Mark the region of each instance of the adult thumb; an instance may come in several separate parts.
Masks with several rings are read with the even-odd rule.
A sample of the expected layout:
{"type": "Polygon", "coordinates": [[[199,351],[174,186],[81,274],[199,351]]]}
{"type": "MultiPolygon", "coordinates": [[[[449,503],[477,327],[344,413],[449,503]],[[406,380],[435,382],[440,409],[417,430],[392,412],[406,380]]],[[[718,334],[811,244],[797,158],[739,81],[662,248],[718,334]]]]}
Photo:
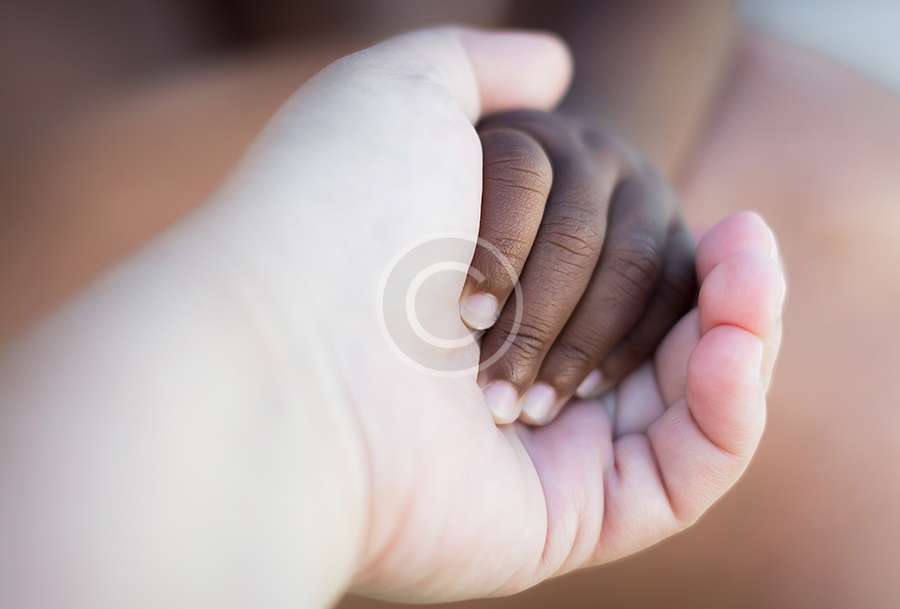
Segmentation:
{"type": "Polygon", "coordinates": [[[444,27],[417,31],[398,36],[344,59],[356,68],[366,68],[430,80],[447,91],[463,112],[474,122],[482,115],[513,109],[550,109],[559,101],[567,89],[572,73],[571,56],[565,44],[553,34],[531,31],[491,31],[462,27],[444,27]]]}

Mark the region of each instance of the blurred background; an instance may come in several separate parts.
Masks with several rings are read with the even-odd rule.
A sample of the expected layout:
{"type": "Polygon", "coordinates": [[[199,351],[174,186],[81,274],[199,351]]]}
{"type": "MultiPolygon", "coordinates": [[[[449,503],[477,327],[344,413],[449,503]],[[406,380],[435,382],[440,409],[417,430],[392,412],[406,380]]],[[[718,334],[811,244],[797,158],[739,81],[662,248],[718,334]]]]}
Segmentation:
{"type": "MultiPolygon", "coordinates": [[[[505,0],[320,0],[5,0],[0,7],[0,195],[0,344],[19,332],[109,265],[210,197],[272,113],[303,81],[334,59],[402,30],[450,21],[493,26],[528,26],[558,31],[572,46],[578,67],[565,111],[614,127],[644,150],[676,183],[690,222],[699,230],[732,211],[755,208],[769,218],[780,238],[790,277],[784,353],[771,396],[768,433],[745,478],[694,529],[628,560],[554,580],[513,598],[458,604],[457,608],[734,607],[900,608],[900,280],[900,28],[900,4],[895,0],[748,0],[638,0],[634,2],[505,0]]],[[[390,606],[348,597],[343,609],[390,606]]]]}

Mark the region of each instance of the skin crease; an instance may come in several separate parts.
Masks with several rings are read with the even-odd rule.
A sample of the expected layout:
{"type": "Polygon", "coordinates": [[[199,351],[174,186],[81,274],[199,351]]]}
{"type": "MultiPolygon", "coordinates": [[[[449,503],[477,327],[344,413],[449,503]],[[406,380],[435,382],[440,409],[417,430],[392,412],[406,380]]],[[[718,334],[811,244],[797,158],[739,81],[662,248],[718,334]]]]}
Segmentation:
{"type": "MultiPolygon", "coordinates": [[[[820,57],[752,33],[743,39],[735,74],[691,162],[681,187],[689,216],[701,228],[723,210],[754,206],[772,219],[791,278],[784,348],[769,401],[767,432],[751,467],[735,488],[693,528],[649,551],[606,567],[568,576],[512,598],[452,605],[468,609],[496,608],[595,607],[599,598],[611,607],[654,607],[892,607],[900,589],[892,568],[900,561],[898,511],[900,507],[900,476],[897,472],[900,385],[892,363],[900,360],[900,337],[894,311],[900,289],[894,263],[900,255],[894,236],[900,226],[895,160],[900,152],[900,104],[895,95],[820,57]],[[796,135],[773,144],[777,133],[796,135]]],[[[343,609],[385,607],[362,599],[347,599],[343,609]]]]}
{"type": "MultiPolygon", "coordinates": [[[[743,472],[761,437],[770,372],[763,358],[777,351],[785,286],[771,232],[757,214],[735,214],[717,224],[698,245],[699,306],[680,321],[651,360],[617,390],[617,410],[630,415],[628,428],[611,425],[606,410],[588,402],[572,406],[547,428],[495,427],[474,382],[477,349],[469,342],[450,352],[418,341],[415,353],[436,364],[466,365],[465,375],[436,376],[397,357],[374,304],[381,275],[404,245],[440,230],[477,237],[482,177],[481,146],[473,126],[480,113],[552,106],[566,89],[570,59],[558,39],[537,33],[492,33],[444,28],[402,35],[335,63],[300,88],[267,127],[221,193],[82,293],[4,353],[1,369],[6,458],[3,481],[10,508],[0,523],[17,559],[4,569],[3,596],[26,608],[66,592],[44,586],[42,573],[79,574],[71,603],[77,606],[170,605],[181,597],[201,606],[322,605],[347,588],[408,602],[498,596],[529,588],[545,578],[628,555],[692,524],[743,472]],[[45,518],[60,535],[43,545],[45,518]],[[71,501],[55,500],[69,489],[71,501]]],[[[463,331],[456,302],[464,277],[443,276],[416,297],[417,312],[442,330],[463,331]]],[[[382,322],[406,316],[402,303],[384,301],[382,322]]],[[[472,245],[455,251],[468,261],[472,245]]]]}
{"type": "Polygon", "coordinates": [[[513,387],[524,394],[522,420],[532,424],[546,424],[558,413],[591,371],[600,367],[606,374],[603,383],[613,386],[647,359],[675,323],[693,306],[696,295],[692,239],[669,186],[649,162],[612,135],[557,113],[514,112],[484,118],[479,126],[483,153],[483,188],[480,237],[493,244],[509,262],[521,285],[522,310],[521,327],[512,335],[520,302],[517,297],[507,300],[513,288],[510,274],[489,250],[476,248],[471,267],[488,277],[479,285],[470,274],[462,293],[461,302],[482,291],[505,305],[497,320],[482,336],[482,361],[490,361],[509,339],[512,345],[494,364],[480,370],[479,385],[513,387]],[[620,353],[616,377],[609,374],[615,364],[607,360],[611,353],[620,353]],[[551,400],[536,405],[528,396],[547,396],[551,387],[551,400]]]}
{"type": "MultiPolygon", "coordinates": [[[[756,207],[772,219],[793,278],[784,357],[770,400],[770,425],[761,451],[744,480],[697,527],[654,550],[620,563],[552,583],[513,599],[471,604],[467,606],[594,607],[598,597],[615,606],[811,607],[884,606],[900,593],[889,567],[900,561],[899,547],[884,541],[897,538],[896,512],[900,509],[900,484],[893,464],[900,456],[896,445],[898,382],[889,363],[899,360],[894,304],[900,292],[892,262],[900,253],[893,238],[900,218],[893,200],[900,194],[894,171],[900,137],[900,106],[894,96],[831,63],[752,33],[741,48],[735,74],[700,142],[681,186],[691,220],[701,228],[730,209],[756,207]],[[789,148],[772,134],[797,133],[789,148]]],[[[41,277],[13,295],[20,304],[15,315],[3,313],[6,332],[21,326],[37,307],[53,301],[208,193],[271,110],[296,86],[299,75],[322,64],[316,61],[264,61],[265,71],[237,69],[211,75],[206,97],[171,86],[156,89],[140,103],[116,105],[134,132],[102,130],[106,116],[68,128],[69,139],[47,143],[31,157],[59,178],[51,184],[37,178],[15,180],[14,188],[61,197],[80,183],[86,207],[101,202],[114,215],[123,198],[142,210],[158,199],[172,202],[171,208],[135,217],[106,249],[90,245],[91,231],[73,233],[65,222],[53,222],[55,248],[29,249],[29,240],[3,240],[14,259],[30,259],[40,269],[62,269],[58,275],[4,271],[4,285],[22,285],[17,278],[41,277]],[[133,175],[142,176],[147,164],[111,175],[95,170],[117,157],[128,168],[127,150],[142,150],[160,172],[168,161],[180,178],[169,183],[151,179],[155,193],[136,188],[133,175]],[[236,130],[221,131],[173,109],[174,100],[187,105],[213,102],[236,130]],[[189,163],[178,162],[179,146],[199,141],[189,163]],[[71,251],[85,252],[87,259],[69,272],[71,251]],[[160,134],[160,119],[178,128],[160,134]]],[[[27,212],[28,226],[44,226],[40,212],[27,212]]],[[[369,601],[350,600],[347,607],[377,606],[369,601]]]]}

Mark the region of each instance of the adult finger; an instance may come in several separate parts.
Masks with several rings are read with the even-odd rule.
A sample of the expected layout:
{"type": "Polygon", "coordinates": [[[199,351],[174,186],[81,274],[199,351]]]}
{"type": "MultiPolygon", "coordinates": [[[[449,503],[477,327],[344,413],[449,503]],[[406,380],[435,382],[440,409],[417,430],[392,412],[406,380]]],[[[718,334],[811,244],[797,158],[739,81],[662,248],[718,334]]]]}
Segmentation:
{"type": "Polygon", "coordinates": [[[416,82],[426,79],[444,90],[474,124],[480,115],[517,108],[550,109],[557,103],[567,88],[572,73],[570,53],[559,38],[549,33],[524,31],[489,31],[455,27],[445,27],[417,31],[395,37],[346,58],[334,65],[340,69],[372,70],[381,75],[395,75],[416,82]]]}

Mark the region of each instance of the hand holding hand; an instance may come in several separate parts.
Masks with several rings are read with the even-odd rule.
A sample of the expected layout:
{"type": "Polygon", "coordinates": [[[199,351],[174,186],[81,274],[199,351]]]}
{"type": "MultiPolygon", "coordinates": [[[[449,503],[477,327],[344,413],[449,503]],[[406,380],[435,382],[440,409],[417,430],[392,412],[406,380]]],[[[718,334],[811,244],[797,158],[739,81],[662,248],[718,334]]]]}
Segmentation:
{"type": "Polygon", "coordinates": [[[705,235],[698,250],[699,305],[674,327],[652,359],[623,381],[609,403],[579,401],[542,429],[495,425],[475,380],[480,353],[459,317],[458,299],[477,235],[482,181],[481,146],[473,125],[481,113],[552,106],[564,90],[570,68],[563,46],[548,36],[439,29],[405,35],[349,57],[309,81],[278,115],[238,173],[217,199],[128,261],[7,353],[1,365],[4,510],[0,530],[17,561],[0,566],[0,605],[22,607],[219,606],[323,606],[349,586],[363,593],[404,600],[445,600],[511,593],[560,573],[627,555],[689,525],[735,482],[751,457],[762,432],[766,392],[778,343],[784,283],[771,230],[754,214],[731,217],[705,235]]]}
{"type": "MultiPolygon", "coordinates": [[[[568,73],[565,56],[551,39],[478,36],[452,30],[403,36],[340,62],[308,84],[282,114],[249,167],[280,187],[277,195],[245,207],[268,239],[253,246],[258,253],[272,249],[271,236],[285,230],[276,242],[293,265],[304,265],[312,303],[294,323],[321,328],[339,402],[319,406],[349,412],[359,428],[357,473],[366,479],[368,516],[354,590],[406,601],[446,600],[512,593],[554,575],[628,555],[689,525],[734,483],[752,456],[763,428],[766,391],[778,342],[784,283],[772,233],[758,215],[742,214],[725,220],[706,235],[698,247],[696,270],[701,285],[699,304],[676,324],[655,354],[602,400],[576,402],[547,427],[495,426],[475,380],[479,354],[459,318],[457,302],[477,236],[481,187],[481,149],[473,127],[480,111],[553,104],[568,73]],[[451,272],[436,274],[437,265],[449,262],[451,272]],[[270,168],[285,168],[272,179],[270,168]]],[[[247,192],[258,193],[265,187],[254,181],[247,192]]],[[[271,283],[291,282],[289,273],[271,283]]],[[[278,303],[289,309],[293,298],[278,303]]]]}

